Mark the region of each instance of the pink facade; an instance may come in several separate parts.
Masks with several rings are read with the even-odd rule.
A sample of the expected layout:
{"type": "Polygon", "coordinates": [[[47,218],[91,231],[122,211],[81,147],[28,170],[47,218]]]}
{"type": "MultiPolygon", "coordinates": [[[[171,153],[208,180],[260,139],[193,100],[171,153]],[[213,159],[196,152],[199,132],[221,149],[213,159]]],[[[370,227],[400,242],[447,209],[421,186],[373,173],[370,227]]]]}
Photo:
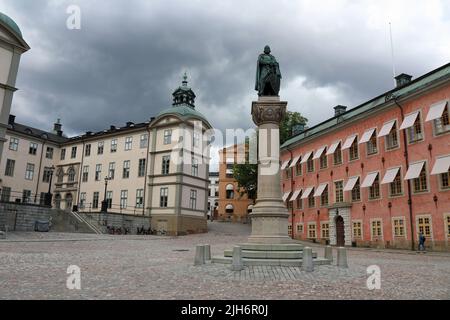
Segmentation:
{"type": "Polygon", "coordinates": [[[450,127],[448,120],[450,93],[450,66],[446,65],[416,80],[399,86],[391,92],[332,118],[291,138],[281,147],[282,183],[287,205],[291,214],[290,220],[291,224],[290,231],[295,238],[342,245],[400,248],[411,248],[411,232],[414,239],[414,247],[417,248],[419,231],[427,237],[425,244],[427,249],[449,250],[450,234],[450,170],[450,127]],[[335,152],[327,154],[336,142],[340,142],[335,152]],[[315,187],[308,198],[303,198],[310,187],[315,187]],[[350,148],[341,149],[349,146],[353,135],[357,135],[350,148]],[[306,159],[311,151],[312,155],[306,159]]]}

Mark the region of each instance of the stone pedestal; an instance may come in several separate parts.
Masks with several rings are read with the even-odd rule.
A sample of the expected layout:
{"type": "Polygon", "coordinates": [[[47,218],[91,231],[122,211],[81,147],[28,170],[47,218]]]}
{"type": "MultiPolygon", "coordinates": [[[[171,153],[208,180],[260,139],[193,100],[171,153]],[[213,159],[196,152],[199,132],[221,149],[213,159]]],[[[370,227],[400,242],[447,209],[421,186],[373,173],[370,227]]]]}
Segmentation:
{"type": "Polygon", "coordinates": [[[282,199],[282,195],[280,182],[279,135],[279,126],[284,117],[286,112],[287,102],[280,101],[279,97],[262,97],[252,103],[252,115],[254,123],[258,126],[259,149],[258,158],[258,191],[256,203],[253,208],[251,215],[252,223],[252,233],[248,240],[249,243],[281,244],[286,243],[292,243],[293,241],[288,235],[288,219],[289,213],[282,199]]]}

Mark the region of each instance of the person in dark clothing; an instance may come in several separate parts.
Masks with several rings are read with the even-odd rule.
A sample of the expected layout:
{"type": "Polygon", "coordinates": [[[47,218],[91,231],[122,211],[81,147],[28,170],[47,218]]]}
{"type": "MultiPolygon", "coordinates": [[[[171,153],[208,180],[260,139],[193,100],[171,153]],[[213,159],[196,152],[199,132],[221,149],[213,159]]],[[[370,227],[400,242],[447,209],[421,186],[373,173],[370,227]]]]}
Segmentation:
{"type": "Polygon", "coordinates": [[[424,233],[420,232],[419,237],[419,251],[425,251],[425,243],[426,237],[422,234],[424,233]]]}

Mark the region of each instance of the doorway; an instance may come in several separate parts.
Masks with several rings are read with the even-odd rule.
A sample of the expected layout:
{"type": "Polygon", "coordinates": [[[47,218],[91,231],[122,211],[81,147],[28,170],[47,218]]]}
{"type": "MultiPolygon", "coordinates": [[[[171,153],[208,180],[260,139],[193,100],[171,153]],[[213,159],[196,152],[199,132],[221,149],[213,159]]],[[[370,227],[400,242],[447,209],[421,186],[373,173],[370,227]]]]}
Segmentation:
{"type": "Polygon", "coordinates": [[[342,216],[338,216],[337,218],[336,216],[336,245],[340,247],[346,246],[345,245],[345,235],[344,224],[344,220],[342,216]]]}

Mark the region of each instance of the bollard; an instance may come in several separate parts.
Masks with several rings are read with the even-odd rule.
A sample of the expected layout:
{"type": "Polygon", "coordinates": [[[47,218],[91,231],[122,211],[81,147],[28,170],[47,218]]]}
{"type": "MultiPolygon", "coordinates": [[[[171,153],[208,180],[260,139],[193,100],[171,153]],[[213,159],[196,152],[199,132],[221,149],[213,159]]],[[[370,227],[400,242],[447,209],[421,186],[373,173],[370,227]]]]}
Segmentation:
{"type": "Polygon", "coordinates": [[[302,270],[307,272],[311,272],[314,270],[313,257],[312,252],[312,248],[308,247],[305,247],[303,250],[302,263],[302,270]]]}
{"type": "Polygon", "coordinates": [[[325,247],[324,258],[330,261],[331,263],[333,260],[333,255],[332,248],[331,246],[327,246],[325,247]]]}
{"type": "Polygon", "coordinates": [[[201,265],[205,264],[205,246],[203,245],[197,245],[196,248],[195,258],[194,265],[201,265]]]}
{"type": "Polygon", "coordinates": [[[209,244],[204,245],[205,249],[204,248],[205,252],[205,261],[210,261],[211,259],[211,249],[209,244]]]}
{"type": "Polygon", "coordinates": [[[232,263],[231,270],[234,271],[240,271],[244,269],[242,258],[242,250],[240,246],[234,246],[233,250],[232,263]]]}
{"type": "Polygon", "coordinates": [[[346,248],[342,247],[340,247],[338,248],[337,257],[337,266],[341,268],[348,268],[347,257],[346,248]]]}

